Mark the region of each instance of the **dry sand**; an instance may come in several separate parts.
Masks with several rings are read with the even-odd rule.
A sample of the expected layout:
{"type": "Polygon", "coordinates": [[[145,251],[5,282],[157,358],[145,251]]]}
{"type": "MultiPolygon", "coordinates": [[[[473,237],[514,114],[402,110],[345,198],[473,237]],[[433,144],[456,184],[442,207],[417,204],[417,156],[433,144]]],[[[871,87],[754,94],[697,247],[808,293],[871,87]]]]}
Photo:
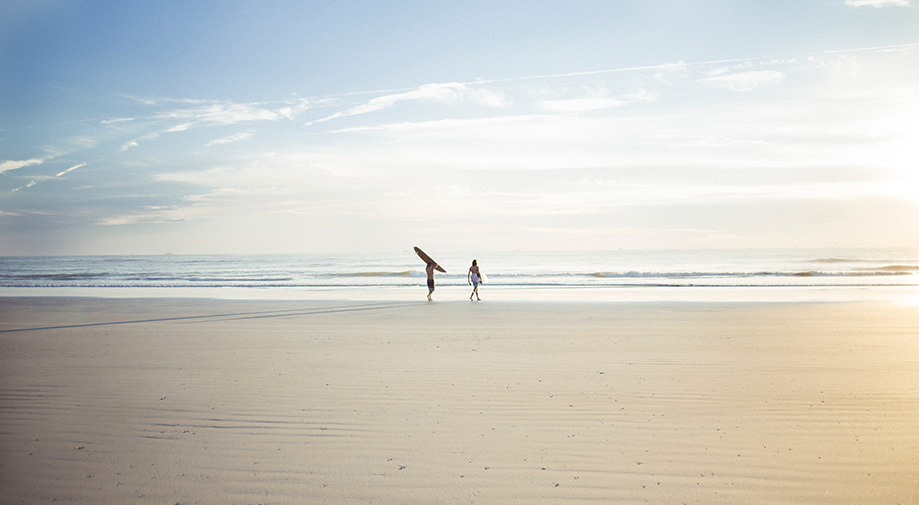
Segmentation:
{"type": "Polygon", "coordinates": [[[919,309],[885,304],[548,303],[262,302],[161,299],[0,298],[0,499],[1,503],[238,504],[622,503],[777,504],[914,504],[919,502],[919,309]]]}

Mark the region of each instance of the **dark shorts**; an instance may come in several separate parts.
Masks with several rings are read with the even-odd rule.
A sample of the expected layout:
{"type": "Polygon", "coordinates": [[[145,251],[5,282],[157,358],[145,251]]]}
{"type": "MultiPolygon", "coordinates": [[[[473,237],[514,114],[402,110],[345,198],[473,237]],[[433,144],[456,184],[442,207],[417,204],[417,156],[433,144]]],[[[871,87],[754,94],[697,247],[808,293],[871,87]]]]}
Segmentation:
{"type": "Polygon", "coordinates": [[[428,279],[427,281],[427,285],[430,291],[433,291],[435,288],[434,280],[432,279],[428,279]]]}

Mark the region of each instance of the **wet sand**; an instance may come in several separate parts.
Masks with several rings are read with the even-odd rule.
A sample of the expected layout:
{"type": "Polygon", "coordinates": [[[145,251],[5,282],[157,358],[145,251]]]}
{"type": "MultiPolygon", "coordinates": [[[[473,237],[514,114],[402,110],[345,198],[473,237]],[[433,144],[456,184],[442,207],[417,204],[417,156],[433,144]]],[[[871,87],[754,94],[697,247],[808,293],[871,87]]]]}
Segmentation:
{"type": "Polygon", "coordinates": [[[0,487],[4,503],[267,504],[583,503],[816,504],[919,503],[919,311],[916,307],[877,303],[707,303],[673,302],[614,303],[335,301],[251,301],[160,299],[12,298],[0,298],[0,487]]]}

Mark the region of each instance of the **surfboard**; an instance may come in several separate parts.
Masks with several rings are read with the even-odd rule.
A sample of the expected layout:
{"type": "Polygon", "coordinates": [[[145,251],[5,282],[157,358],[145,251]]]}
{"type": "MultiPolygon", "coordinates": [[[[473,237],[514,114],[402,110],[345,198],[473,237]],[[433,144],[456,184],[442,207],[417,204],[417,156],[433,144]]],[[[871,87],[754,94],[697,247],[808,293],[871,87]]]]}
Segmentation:
{"type": "Polygon", "coordinates": [[[434,263],[434,269],[440,272],[446,273],[446,270],[445,270],[425,253],[421,249],[416,246],[414,250],[419,257],[426,263],[434,263]]]}

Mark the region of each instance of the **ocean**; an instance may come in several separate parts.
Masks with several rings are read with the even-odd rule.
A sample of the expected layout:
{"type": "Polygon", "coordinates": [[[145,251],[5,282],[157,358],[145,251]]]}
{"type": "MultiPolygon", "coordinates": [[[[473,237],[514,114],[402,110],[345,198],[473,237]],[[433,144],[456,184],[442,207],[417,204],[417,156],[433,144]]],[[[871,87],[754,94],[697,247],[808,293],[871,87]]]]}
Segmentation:
{"type": "MultiPolygon", "coordinates": [[[[676,250],[585,252],[581,253],[511,252],[474,255],[430,250],[431,254],[448,272],[436,274],[436,299],[463,299],[468,296],[466,271],[475,258],[488,279],[481,291],[484,299],[544,299],[657,300],[752,300],[884,298],[891,296],[919,299],[919,251],[904,249],[790,249],[786,250],[676,250]]],[[[0,257],[0,296],[171,296],[287,299],[334,298],[357,299],[423,299],[426,294],[424,266],[410,248],[386,254],[320,255],[195,255],[0,257]]]]}

